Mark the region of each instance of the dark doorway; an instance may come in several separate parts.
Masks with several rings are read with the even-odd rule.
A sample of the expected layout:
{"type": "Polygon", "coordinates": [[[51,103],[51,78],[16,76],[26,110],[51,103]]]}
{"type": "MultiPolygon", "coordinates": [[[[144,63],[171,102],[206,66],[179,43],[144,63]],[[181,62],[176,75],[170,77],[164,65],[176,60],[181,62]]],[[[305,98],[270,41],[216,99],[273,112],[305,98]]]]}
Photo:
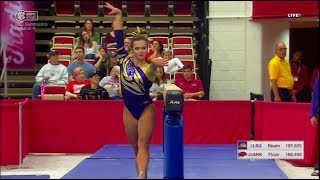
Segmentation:
{"type": "Polygon", "coordinates": [[[311,28],[291,28],[290,31],[290,60],[292,57],[293,52],[299,50],[303,51],[304,57],[304,64],[308,66],[310,72],[311,74],[312,69],[316,67],[318,67],[320,58],[319,53],[319,42],[318,38],[319,34],[319,29],[318,27],[315,27],[311,28]]]}

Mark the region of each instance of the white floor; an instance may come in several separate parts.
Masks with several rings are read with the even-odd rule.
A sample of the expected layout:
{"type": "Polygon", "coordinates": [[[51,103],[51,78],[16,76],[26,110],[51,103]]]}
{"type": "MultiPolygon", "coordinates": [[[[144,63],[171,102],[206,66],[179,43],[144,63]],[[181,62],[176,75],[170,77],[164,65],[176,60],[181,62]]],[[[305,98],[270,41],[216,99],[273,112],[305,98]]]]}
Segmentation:
{"type": "MultiPolygon", "coordinates": [[[[30,155],[25,158],[23,163],[20,167],[16,166],[1,166],[1,175],[18,175],[37,174],[50,175],[50,179],[59,179],[81,162],[83,159],[90,157],[91,154],[73,154],[65,155],[30,155]]],[[[281,160],[276,160],[276,162],[283,172],[287,175],[289,179],[319,179],[319,177],[309,175],[313,172],[313,167],[294,167],[289,163],[285,161],[281,160]]]]}

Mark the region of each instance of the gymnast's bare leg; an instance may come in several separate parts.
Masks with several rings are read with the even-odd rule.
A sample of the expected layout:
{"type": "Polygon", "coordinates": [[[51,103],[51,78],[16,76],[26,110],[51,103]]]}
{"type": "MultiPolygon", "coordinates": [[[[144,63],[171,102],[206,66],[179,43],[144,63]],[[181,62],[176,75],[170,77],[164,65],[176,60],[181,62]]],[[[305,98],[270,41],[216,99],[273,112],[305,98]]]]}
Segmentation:
{"type": "Polygon", "coordinates": [[[152,135],[155,127],[156,121],[156,109],[154,104],[149,104],[144,111],[138,121],[135,117],[134,117],[125,106],[123,112],[124,123],[126,134],[134,150],[136,157],[136,167],[139,180],[140,179],[146,179],[147,175],[149,160],[150,153],[149,152],[149,147],[152,135]]]}

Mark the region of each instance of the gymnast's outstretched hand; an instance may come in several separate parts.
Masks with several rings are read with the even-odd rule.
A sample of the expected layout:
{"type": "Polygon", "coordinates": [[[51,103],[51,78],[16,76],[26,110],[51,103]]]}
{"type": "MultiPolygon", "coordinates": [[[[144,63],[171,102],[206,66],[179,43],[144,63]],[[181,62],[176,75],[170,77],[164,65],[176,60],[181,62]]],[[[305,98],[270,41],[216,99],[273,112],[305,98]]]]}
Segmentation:
{"type": "Polygon", "coordinates": [[[123,12],[119,9],[110,4],[111,3],[106,2],[105,3],[104,7],[106,7],[106,8],[111,10],[112,11],[107,14],[111,15],[115,15],[123,12]]]}

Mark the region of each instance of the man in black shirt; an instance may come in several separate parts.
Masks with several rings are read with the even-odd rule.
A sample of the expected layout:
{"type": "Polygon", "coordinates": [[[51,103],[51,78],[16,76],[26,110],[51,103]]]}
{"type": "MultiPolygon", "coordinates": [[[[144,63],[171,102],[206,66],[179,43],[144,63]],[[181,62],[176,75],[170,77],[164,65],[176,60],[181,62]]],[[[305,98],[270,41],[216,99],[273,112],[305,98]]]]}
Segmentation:
{"type": "Polygon", "coordinates": [[[89,77],[90,84],[82,87],[78,96],[79,99],[88,100],[108,100],[110,99],[107,90],[100,86],[99,85],[100,80],[100,76],[98,72],[94,71],[96,72],[92,73],[89,77]]]}

